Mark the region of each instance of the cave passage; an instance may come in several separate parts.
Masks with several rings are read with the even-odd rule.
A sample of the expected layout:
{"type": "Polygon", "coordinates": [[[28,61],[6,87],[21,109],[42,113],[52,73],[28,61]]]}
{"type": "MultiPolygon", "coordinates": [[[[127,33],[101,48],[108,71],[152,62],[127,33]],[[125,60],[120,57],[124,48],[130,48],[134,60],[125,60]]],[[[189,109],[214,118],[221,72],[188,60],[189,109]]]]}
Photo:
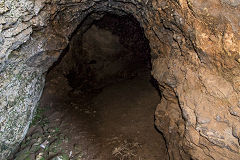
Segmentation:
{"type": "MultiPolygon", "coordinates": [[[[120,16],[109,14],[100,15],[96,21],[91,17],[86,20],[74,34],[66,52],[54,66],[49,71],[46,78],[46,83],[38,111],[43,112],[43,117],[34,124],[30,129],[28,134],[23,144],[27,141],[26,139],[41,138],[40,144],[47,147],[44,152],[38,151],[34,153],[35,158],[40,155],[46,158],[53,158],[57,156],[66,156],[73,159],[99,159],[103,160],[112,159],[131,159],[141,160],[145,159],[150,160],[167,159],[167,152],[163,137],[154,127],[154,112],[160,100],[160,94],[151,75],[151,68],[150,47],[142,29],[136,19],[129,15],[124,15],[120,16]]],[[[18,153],[16,157],[20,157],[18,153]]]]}

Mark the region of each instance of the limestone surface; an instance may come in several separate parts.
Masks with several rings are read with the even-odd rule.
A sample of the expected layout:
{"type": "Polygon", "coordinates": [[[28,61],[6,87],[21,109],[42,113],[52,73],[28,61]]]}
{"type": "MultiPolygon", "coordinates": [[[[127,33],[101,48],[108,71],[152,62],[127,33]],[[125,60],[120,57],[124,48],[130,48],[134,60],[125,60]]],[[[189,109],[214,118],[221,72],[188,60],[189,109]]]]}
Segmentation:
{"type": "Polygon", "coordinates": [[[152,74],[158,82],[163,95],[161,103],[157,106],[155,114],[156,120],[155,125],[163,134],[166,140],[170,159],[234,159],[240,159],[240,4],[238,0],[128,0],[17,0],[1,0],[0,5],[0,107],[0,159],[5,159],[13,153],[25,136],[44,86],[45,73],[59,57],[68,44],[74,32],[85,18],[90,15],[98,12],[102,13],[107,12],[120,15],[125,14],[132,14],[139,22],[144,29],[145,34],[149,41],[151,49],[152,67],[152,74]]]}

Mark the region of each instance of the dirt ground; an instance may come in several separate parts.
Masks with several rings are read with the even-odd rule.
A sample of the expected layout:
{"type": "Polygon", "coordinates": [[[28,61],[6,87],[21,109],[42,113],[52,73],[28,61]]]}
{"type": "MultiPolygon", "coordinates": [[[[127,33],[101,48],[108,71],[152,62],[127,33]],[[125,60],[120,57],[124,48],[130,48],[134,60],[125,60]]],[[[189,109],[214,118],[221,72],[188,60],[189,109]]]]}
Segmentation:
{"type": "Polygon", "coordinates": [[[46,85],[37,112],[27,136],[13,159],[20,160],[29,160],[33,159],[42,160],[63,160],[67,159],[82,160],[123,160],[127,159],[134,160],[164,160],[168,158],[164,140],[162,136],[154,127],[154,114],[155,108],[160,101],[160,97],[157,91],[150,82],[150,75],[145,73],[131,79],[119,81],[106,87],[101,90],[97,90],[86,93],[81,92],[81,90],[73,90],[68,84],[66,78],[60,75],[54,74],[47,76],[46,85]]]}

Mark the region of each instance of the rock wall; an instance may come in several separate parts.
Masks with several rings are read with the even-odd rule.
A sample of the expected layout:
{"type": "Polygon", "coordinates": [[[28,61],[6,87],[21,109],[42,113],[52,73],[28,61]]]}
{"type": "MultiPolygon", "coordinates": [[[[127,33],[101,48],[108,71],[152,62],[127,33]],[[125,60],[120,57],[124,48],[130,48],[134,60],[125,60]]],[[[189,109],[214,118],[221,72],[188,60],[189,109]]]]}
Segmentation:
{"type": "Polygon", "coordinates": [[[130,15],[123,15],[119,16],[110,14],[103,14],[99,12],[90,15],[85,18],[80,27],[76,31],[70,42],[68,47],[60,60],[54,65],[59,73],[64,75],[68,79],[70,86],[72,86],[73,90],[85,90],[100,89],[109,84],[121,80],[135,77],[139,71],[150,69],[151,58],[150,57],[150,49],[148,41],[144,35],[144,31],[139,25],[138,21],[130,15]]]}
{"type": "Polygon", "coordinates": [[[156,108],[156,126],[164,135],[168,149],[170,159],[218,159],[240,159],[240,54],[240,4],[238,0],[212,0],[206,1],[200,0],[121,0],[117,1],[111,0],[106,1],[102,0],[71,0],[21,0],[17,1],[11,0],[5,0],[0,2],[0,111],[0,159],[5,159],[14,151],[25,135],[44,86],[44,74],[58,58],[66,47],[74,32],[86,16],[94,12],[110,12],[116,14],[132,14],[141,24],[150,43],[153,69],[152,73],[158,82],[163,93],[163,100],[156,108]]]}

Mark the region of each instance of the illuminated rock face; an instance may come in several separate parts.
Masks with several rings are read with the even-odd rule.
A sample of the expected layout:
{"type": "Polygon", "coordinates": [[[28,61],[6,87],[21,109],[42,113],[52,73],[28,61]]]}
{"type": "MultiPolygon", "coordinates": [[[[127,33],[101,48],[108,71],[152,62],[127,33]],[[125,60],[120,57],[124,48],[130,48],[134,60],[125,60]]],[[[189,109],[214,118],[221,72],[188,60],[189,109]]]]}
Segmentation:
{"type": "Polygon", "coordinates": [[[157,106],[155,114],[155,124],[165,137],[170,159],[240,159],[240,6],[239,1],[221,0],[198,1],[194,0],[121,0],[116,2],[112,0],[105,1],[95,0],[53,0],[22,0],[16,1],[10,0],[0,2],[0,112],[0,159],[5,159],[13,152],[24,137],[27,131],[44,86],[44,74],[59,57],[67,46],[74,32],[87,16],[97,19],[105,12],[120,15],[131,14],[136,18],[144,29],[145,34],[149,41],[151,49],[152,67],[152,74],[158,82],[163,95],[161,103],[157,106]]]}

